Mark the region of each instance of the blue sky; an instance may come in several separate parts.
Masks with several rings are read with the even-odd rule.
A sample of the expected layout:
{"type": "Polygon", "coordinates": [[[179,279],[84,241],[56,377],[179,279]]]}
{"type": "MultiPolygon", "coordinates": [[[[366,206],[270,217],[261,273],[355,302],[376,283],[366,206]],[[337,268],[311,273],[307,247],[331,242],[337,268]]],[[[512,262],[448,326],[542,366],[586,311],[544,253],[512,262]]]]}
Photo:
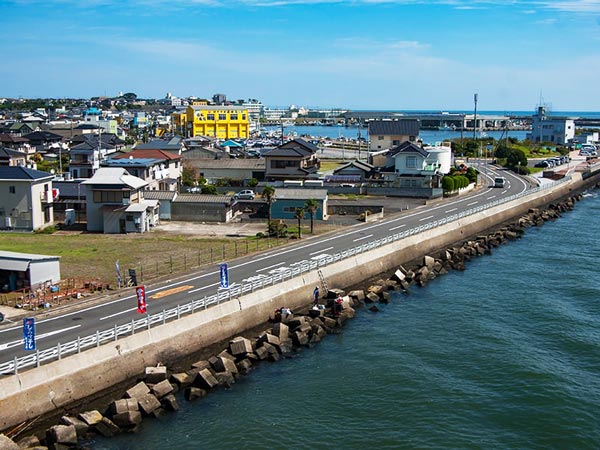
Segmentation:
{"type": "Polygon", "coordinates": [[[4,57],[0,97],[67,97],[114,96],[119,92],[135,92],[141,97],[164,97],[168,91],[177,96],[211,97],[215,93],[225,93],[229,99],[256,98],[271,106],[343,107],[353,109],[430,109],[449,110],[473,108],[473,93],[479,93],[479,110],[532,111],[541,98],[558,111],[600,111],[600,0],[204,0],[0,0],[0,49],[4,57]]]}

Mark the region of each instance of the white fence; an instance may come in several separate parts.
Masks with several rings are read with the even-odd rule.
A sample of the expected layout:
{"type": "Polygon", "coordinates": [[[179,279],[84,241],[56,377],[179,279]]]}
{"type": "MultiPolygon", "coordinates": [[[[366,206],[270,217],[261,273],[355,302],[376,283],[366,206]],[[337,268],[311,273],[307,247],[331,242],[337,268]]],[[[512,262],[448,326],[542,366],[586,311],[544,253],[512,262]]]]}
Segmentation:
{"type": "Polygon", "coordinates": [[[44,362],[56,360],[72,354],[79,353],[83,350],[99,346],[105,343],[116,341],[121,337],[132,335],[139,330],[149,329],[153,326],[164,324],[169,320],[179,319],[183,314],[191,314],[195,312],[268,286],[274,285],[322,267],[380,247],[405,238],[502,204],[554,187],[571,179],[569,176],[555,182],[534,188],[528,191],[490,202],[447,217],[347,249],[331,255],[325,255],[315,260],[306,260],[291,264],[289,269],[272,275],[258,278],[238,285],[234,285],[226,291],[221,291],[213,295],[193,300],[188,303],[137,320],[133,320],[129,323],[114,327],[64,344],[59,343],[54,347],[44,350],[40,350],[23,357],[16,357],[12,360],[0,364],[0,375],[15,374],[22,369],[32,367],[38,367],[44,362]]]}

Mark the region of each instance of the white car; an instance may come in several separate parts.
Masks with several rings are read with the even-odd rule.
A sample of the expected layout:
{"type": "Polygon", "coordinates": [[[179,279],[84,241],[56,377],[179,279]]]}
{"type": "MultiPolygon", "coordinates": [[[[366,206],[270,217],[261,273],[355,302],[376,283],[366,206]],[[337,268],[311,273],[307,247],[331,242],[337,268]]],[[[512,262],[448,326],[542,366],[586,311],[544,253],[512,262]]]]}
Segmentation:
{"type": "Polygon", "coordinates": [[[242,200],[254,200],[256,195],[254,191],[252,190],[242,190],[234,195],[234,198],[242,200]]]}

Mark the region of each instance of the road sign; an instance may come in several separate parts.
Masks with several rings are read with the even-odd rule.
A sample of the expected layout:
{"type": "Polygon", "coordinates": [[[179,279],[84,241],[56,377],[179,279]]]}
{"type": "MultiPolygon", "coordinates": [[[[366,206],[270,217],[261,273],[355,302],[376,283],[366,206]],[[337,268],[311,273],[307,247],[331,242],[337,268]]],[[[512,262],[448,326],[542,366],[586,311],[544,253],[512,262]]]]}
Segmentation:
{"type": "Polygon", "coordinates": [[[228,271],[228,267],[226,263],[224,263],[220,265],[220,287],[223,288],[229,288],[228,271]]]}
{"type": "Polygon", "coordinates": [[[23,318],[23,332],[24,350],[36,350],[35,333],[35,318],[23,318]]]}
{"type": "Polygon", "coordinates": [[[141,314],[143,314],[147,313],[147,306],[146,301],[145,286],[141,285],[143,286],[137,286],[136,288],[137,304],[137,312],[141,314]]]}

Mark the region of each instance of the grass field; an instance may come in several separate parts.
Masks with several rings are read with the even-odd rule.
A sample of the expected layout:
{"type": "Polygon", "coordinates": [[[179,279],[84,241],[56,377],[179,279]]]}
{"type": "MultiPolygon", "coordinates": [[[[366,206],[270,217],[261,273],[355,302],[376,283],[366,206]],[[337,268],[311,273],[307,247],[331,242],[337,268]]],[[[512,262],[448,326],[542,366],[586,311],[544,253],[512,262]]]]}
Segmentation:
{"type": "Polygon", "coordinates": [[[183,271],[204,265],[217,264],[250,253],[263,250],[287,243],[289,239],[259,238],[198,237],[191,235],[179,235],[163,232],[154,232],[143,234],[112,235],[96,234],[50,234],[0,233],[0,249],[9,251],[57,256],[61,257],[61,278],[82,278],[86,280],[98,279],[113,285],[117,284],[116,278],[115,261],[119,261],[124,278],[129,268],[135,268],[140,280],[183,271]]]}

